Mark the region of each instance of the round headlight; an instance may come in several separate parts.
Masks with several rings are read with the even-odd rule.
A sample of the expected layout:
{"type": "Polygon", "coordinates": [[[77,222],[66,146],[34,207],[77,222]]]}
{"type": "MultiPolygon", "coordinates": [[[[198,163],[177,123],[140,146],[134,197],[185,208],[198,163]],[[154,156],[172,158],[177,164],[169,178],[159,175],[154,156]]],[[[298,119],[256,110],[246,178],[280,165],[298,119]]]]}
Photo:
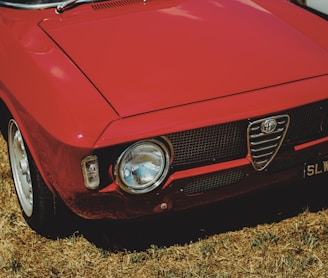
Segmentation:
{"type": "Polygon", "coordinates": [[[128,147],[120,156],[115,167],[115,175],[119,185],[124,191],[135,194],[139,194],[146,193],[158,187],[165,178],[168,172],[170,159],[170,154],[168,149],[165,144],[158,140],[155,139],[149,140],[140,141],[128,147]]]}

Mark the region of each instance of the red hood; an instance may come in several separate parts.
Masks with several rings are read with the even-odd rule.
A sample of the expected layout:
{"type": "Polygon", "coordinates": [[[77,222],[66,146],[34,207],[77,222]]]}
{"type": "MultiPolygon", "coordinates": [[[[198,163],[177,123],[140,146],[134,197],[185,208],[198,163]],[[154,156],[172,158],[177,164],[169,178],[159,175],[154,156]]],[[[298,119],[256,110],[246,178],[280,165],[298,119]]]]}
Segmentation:
{"type": "Polygon", "coordinates": [[[122,117],[225,96],[328,73],[328,61],[327,52],[315,44],[306,36],[266,10],[248,0],[190,0],[180,1],[150,0],[146,3],[131,0],[123,1],[100,2],[92,5],[87,4],[65,12],[54,19],[42,22],[41,26],[78,66],[122,117]],[[128,5],[120,6],[114,3],[124,3],[128,5]]]}

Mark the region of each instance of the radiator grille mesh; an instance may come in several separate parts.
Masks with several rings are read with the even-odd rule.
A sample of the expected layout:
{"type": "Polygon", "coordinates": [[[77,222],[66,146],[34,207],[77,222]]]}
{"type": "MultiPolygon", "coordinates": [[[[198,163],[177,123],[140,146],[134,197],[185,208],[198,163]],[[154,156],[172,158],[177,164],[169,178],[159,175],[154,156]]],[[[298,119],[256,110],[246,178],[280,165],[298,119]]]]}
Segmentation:
{"type": "Polygon", "coordinates": [[[328,111],[328,100],[316,103],[300,107],[287,111],[287,113],[290,117],[290,124],[285,140],[285,145],[295,145],[300,144],[323,137],[328,136],[328,119],[327,115],[328,111]]]}
{"type": "Polygon", "coordinates": [[[235,170],[231,170],[227,171],[223,171],[212,175],[206,175],[194,178],[190,182],[189,181],[185,187],[184,185],[183,191],[186,195],[190,195],[195,194],[200,192],[204,192],[219,188],[225,186],[237,183],[244,178],[245,174],[244,172],[235,170]]]}
{"type": "Polygon", "coordinates": [[[167,135],[173,146],[174,150],[174,162],[173,166],[177,166],[197,164],[208,164],[230,160],[241,158],[246,156],[247,152],[247,142],[245,134],[248,123],[247,121],[242,121],[240,122],[236,122],[186,131],[173,134],[167,135]]]}

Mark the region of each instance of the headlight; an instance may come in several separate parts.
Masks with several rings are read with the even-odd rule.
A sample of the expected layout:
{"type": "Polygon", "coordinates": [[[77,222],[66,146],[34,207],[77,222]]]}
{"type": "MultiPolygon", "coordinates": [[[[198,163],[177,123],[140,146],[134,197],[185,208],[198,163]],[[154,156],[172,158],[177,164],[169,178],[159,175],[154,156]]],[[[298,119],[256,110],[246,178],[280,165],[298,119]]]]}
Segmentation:
{"type": "Polygon", "coordinates": [[[84,179],[85,186],[89,189],[97,189],[100,183],[99,170],[98,161],[97,156],[93,155],[84,158],[81,162],[82,171],[84,179]]]}
{"type": "Polygon", "coordinates": [[[164,143],[155,139],[147,140],[137,142],[126,149],[120,156],[114,169],[115,173],[114,173],[120,187],[125,191],[129,193],[138,194],[146,193],[158,187],[166,177],[168,172],[170,159],[170,152],[164,143]]]}

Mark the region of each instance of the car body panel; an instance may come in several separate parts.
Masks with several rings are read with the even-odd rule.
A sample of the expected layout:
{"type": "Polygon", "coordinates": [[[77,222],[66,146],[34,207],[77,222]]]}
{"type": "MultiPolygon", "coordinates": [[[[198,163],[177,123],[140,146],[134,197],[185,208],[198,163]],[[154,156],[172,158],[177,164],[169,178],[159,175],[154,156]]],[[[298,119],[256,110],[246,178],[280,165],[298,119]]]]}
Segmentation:
{"type": "MultiPolygon", "coordinates": [[[[13,113],[26,113],[28,117],[37,119],[39,125],[45,128],[52,136],[57,137],[61,141],[90,146],[97,138],[101,132],[112,120],[116,119],[117,115],[90,82],[56,45],[40,29],[37,25],[42,11],[42,17],[54,13],[49,10],[43,11],[7,10],[2,7],[1,22],[1,35],[6,38],[1,41],[1,61],[5,66],[1,68],[1,87],[8,92],[4,96],[11,98],[8,102],[12,109],[13,113]],[[24,78],[20,83],[17,79],[17,73],[24,78]],[[19,109],[13,106],[21,107],[19,109]]],[[[34,129],[33,125],[29,122],[29,128],[34,129]]],[[[17,115],[18,119],[22,117],[17,115]]]]}

